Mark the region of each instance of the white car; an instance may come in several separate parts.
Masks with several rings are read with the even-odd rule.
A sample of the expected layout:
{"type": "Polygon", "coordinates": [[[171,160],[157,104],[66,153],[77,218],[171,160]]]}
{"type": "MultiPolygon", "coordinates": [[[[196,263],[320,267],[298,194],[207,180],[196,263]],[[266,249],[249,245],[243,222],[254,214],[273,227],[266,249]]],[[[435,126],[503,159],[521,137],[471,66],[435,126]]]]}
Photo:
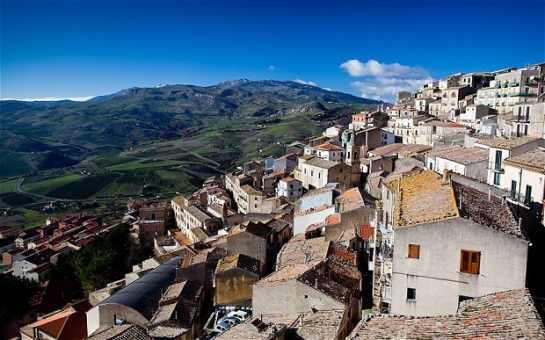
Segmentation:
{"type": "Polygon", "coordinates": [[[247,312],[239,310],[238,311],[234,311],[227,314],[227,317],[233,317],[241,321],[241,322],[245,321],[250,318],[250,316],[247,312]]]}

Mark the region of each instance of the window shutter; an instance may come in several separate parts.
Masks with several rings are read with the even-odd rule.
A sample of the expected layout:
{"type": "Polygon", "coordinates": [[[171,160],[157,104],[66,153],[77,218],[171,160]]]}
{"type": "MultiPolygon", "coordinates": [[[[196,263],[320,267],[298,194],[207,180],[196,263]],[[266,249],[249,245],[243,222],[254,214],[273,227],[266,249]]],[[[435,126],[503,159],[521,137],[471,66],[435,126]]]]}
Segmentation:
{"type": "Polygon", "coordinates": [[[475,252],[470,255],[472,255],[472,259],[471,264],[470,273],[474,274],[478,274],[479,272],[480,257],[480,253],[479,252],[475,252]]]}
{"type": "Polygon", "coordinates": [[[408,255],[409,258],[418,259],[419,259],[419,250],[420,246],[417,244],[409,244],[408,255]]]}
{"type": "Polygon", "coordinates": [[[463,250],[461,251],[460,266],[460,272],[472,274],[478,274],[480,267],[480,259],[481,253],[477,251],[463,250]]]}

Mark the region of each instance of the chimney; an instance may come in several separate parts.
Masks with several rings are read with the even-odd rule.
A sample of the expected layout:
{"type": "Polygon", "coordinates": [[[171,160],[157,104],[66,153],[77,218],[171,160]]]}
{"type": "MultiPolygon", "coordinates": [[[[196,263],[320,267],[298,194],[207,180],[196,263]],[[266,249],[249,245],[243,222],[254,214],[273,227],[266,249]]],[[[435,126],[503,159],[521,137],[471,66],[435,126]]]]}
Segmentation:
{"type": "Polygon", "coordinates": [[[450,178],[449,179],[449,175],[451,171],[447,169],[443,169],[443,179],[444,183],[447,183],[448,182],[450,178]]]}
{"type": "Polygon", "coordinates": [[[459,207],[457,208],[462,209],[462,192],[460,192],[459,201],[459,207]]]}

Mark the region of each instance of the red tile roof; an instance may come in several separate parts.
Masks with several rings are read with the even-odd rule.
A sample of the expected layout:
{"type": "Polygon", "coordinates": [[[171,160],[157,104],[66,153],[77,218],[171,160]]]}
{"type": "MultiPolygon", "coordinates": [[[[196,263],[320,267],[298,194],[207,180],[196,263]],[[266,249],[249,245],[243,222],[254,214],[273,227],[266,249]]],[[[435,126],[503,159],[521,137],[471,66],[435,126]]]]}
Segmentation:
{"type": "Polygon", "coordinates": [[[357,230],[358,236],[365,240],[373,240],[374,238],[374,228],[367,224],[360,224],[359,226],[358,224],[357,230]]]}
{"type": "Polygon", "coordinates": [[[359,323],[347,339],[351,340],[368,339],[487,339],[492,340],[515,339],[545,339],[545,329],[537,312],[531,296],[527,289],[519,289],[510,291],[492,294],[462,302],[457,314],[452,316],[421,317],[403,316],[388,316],[370,315],[359,323]]]}

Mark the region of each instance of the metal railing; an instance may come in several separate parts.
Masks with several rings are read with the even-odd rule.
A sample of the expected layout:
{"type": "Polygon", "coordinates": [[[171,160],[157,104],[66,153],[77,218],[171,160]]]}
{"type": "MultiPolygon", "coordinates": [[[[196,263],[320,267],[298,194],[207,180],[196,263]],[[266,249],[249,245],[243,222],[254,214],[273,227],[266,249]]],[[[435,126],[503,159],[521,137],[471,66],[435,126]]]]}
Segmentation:
{"type": "Polygon", "coordinates": [[[504,188],[504,189],[507,193],[508,194],[507,199],[512,202],[524,205],[529,207],[534,200],[534,198],[530,196],[523,195],[523,194],[509,188],[504,188]]]}

